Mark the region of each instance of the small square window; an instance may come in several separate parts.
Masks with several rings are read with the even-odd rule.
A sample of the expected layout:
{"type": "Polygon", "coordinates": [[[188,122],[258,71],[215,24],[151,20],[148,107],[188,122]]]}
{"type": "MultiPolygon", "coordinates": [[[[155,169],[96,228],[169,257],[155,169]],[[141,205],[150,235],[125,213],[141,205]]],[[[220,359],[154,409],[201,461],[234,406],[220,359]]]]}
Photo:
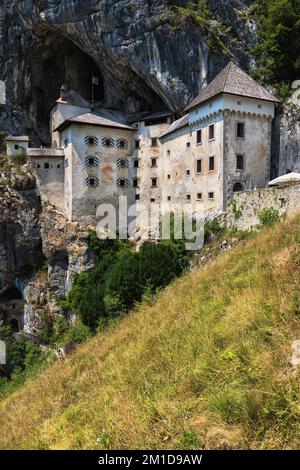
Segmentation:
{"type": "Polygon", "coordinates": [[[152,187],[157,187],[157,178],[151,178],[152,183],[152,187]]]}
{"type": "Polygon", "coordinates": [[[19,145],[17,144],[14,145],[15,150],[18,150],[19,149],[19,145]]]}
{"type": "Polygon", "coordinates": [[[190,174],[190,170],[188,168],[186,171],[186,175],[189,176],[190,174]]]}
{"type": "Polygon", "coordinates": [[[171,196],[168,196],[167,199],[169,201],[171,201],[171,196]]]}
{"type": "Polygon", "coordinates": [[[158,145],[158,139],[156,136],[155,138],[151,138],[151,146],[153,147],[157,147],[158,145]]]}
{"type": "Polygon", "coordinates": [[[140,199],[140,195],[138,194],[135,195],[135,200],[139,200],[140,199]]]}
{"type": "Polygon", "coordinates": [[[157,159],[156,158],[152,158],[151,161],[151,167],[157,167],[157,159]]]}
{"type": "Polygon", "coordinates": [[[199,158],[196,162],[196,171],[197,173],[201,173],[202,171],[202,160],[200,159],[199,158]]]}
{"type": "Polygon", "coordinates": [[[191,200],[191,196],[192,195],[188,194],[187,193],[186,198],[189,202],[191,200]]]}
{"type": "Polygon", "coordinates": [[[57,164],[57,168],[59,169],[60,168],[60,164],[57,164]]]}
{"type": "Polygon", "coordinates": [[[139,160],[135,159],[137,160],[134,160],[134,168],[138,168],[139,166],[139,160]]]}
{"type": "Polygon", "coordinates": [[[41,166],[40,164],[37,164],[37,165],[38,170],[41,166]]]}
{"type": "Polygon", "coordinates": [[[50,164],[49,163],[45,163],[44,166],[45,169],[49,169],[50,168],[50,164]]]}
{"type": "Polygon", "coordinates": [[[214,139],[215,135],[215,130],[214,125],[210,125],[209,128],[209,140],[210,140],[214,139]]]}
{"type": "Polygon", "coordinates": [[[197,198],[198,200],[202,200],[202,193],[197,193],[197,198]]]}
{"type": "Polygon", "coordinates": [[[244,156],[242,154],[238,154],[236,157],[236,169],[239,170],[243,170],[244,168],[244,156]]]}
{"type": "Polygon", "coordinates": [[[210,199],[214,199],[214,192],[209,192],[208,195],[209,200],[210,199]]]}
{"type": "Polygon", "coordinates": [[[155,198],[151,198],[150,200],[151,202],[155,202],[155,198]]]}
{"type": "Polygon", "coordinates": [[[201,144],[202,142],[202,131],[200,128],[198,131],[197,129],[196,138],[196,142],[197,144],[201,144]]]}
{"type": "Polygon", "coordinates": [[[191,146],[190,142],[187,142],[186,145],[187,148],[190,148],[191,146]]]}
{"type": "Polygon", "coordinates": [[[209,171],[214,171],[215,167],[215,160],[214,156],[210,156],[212,157],[209,157],[209,171]]]}
{"type": "Polygon", "coordinates": [[[237,137],[240,138],[244,138],[245,136],[245,124],[240,122],[238,123],[237,124],[237,137]]]}

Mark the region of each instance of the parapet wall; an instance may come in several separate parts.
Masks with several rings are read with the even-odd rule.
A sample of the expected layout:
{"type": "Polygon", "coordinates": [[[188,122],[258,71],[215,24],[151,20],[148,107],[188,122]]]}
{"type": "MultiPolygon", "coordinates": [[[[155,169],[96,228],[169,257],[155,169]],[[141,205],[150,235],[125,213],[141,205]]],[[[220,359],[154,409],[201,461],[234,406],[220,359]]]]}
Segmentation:
{"type": "Polygon", "coordinates": [[[228,208],[227,224],[241,230],[246,230],[260,224],[259,215],[262,210],[267,209],[274,209],[278,211],[280,215],[288,215],[290,216],[300,211],[300,184],[288,186],[278,188],[274,188],[256,189],[238,193],[235,194],[228,208]]]}

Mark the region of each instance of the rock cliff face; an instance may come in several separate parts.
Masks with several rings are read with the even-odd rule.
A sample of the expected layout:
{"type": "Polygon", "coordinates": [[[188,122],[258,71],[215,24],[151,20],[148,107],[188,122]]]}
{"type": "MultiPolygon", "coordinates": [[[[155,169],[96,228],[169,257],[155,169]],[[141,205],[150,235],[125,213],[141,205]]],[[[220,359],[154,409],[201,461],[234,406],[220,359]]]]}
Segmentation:
{"type": "Polygon", "coordinates": [[[25,300],[24,322],[20,322],[24,327],[25,331],[33,332],[41,327],[43,319],[56,316],[60,311],[57,300],[65,297],[70,286],[75,272],[81,272],[93,266],[93,259],[88,251],[87,244],[88,233],[80,225],[68,222],[62,214],[50,206],[41,207],[39,196],[35,188],[35,181],[26,165],[19,167],[10,167],[6,166],[1,168],[0,189],[0,302],[1,305],[1,294],[5,294],[10,288],[17,287],[25,300]]]}
{"type": "Polygon", "coordinates": [[[255,42],[255,24],[246,18],[245,11],[251,0],[212,0],[208,2],[212,17],[206,25],[193,19],[187,7],[188,0],[36,0],[3,0],[0,6],[0,80],[6,80],[7,105],[0,114],[0,125],[12,132],[28,132],[44,143],[48,142],[48,119],[50,106],[57,96],[60,85],[64,82],[87,98],[91,98],[91,75],[99,77],[99,86],[95,87],[96,98],[101,105],[127,112],[168,107],[175,111],[184,107],[206,82],[217,74],[230,57],[235,57],[246,69],[251,63],[251,50],[255,42]]]}

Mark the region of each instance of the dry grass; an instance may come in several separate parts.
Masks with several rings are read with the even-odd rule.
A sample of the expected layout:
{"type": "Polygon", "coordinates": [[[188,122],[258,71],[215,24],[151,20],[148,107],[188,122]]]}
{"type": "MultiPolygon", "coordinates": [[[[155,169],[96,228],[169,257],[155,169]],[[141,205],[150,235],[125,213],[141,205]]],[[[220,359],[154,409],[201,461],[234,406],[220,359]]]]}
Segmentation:
{"type": "Polygon", "coordinates": [[[63,363],[55,364],[37,378],[30,381],[17,392],[0,402],[1,448],[36,449],[67,449],[198,448],[299,448],[300,429],[299,374],[290,367],[291,342],[300,337],[300,294],[299,290],[300,246],[300,217],[271,229],[265,230],[233,251],[221,255],[210,265],[175,282],[161,294],[152,306],[143,305],[122,320],[110,330],[90,340],[63,363]]]}

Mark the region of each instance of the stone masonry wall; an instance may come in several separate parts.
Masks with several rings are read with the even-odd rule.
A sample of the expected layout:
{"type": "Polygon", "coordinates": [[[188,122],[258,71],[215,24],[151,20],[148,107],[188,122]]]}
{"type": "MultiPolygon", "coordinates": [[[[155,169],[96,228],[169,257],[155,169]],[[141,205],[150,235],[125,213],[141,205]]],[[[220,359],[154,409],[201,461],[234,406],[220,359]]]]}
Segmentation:
{"type": "Polygon", "coordinates": [[[229,205],[227,217],[227,225],[236,227],[237,229],[244,230],[250,229],[260,223],[259,218],[259,214],[262,210],[272,208],[278,211],[281,216],[286,215],[291,216],[300,211],[300,184],[278,188],[272,188],[258,189],[237,193],[234,196],[230,205],[229,205]]]}

